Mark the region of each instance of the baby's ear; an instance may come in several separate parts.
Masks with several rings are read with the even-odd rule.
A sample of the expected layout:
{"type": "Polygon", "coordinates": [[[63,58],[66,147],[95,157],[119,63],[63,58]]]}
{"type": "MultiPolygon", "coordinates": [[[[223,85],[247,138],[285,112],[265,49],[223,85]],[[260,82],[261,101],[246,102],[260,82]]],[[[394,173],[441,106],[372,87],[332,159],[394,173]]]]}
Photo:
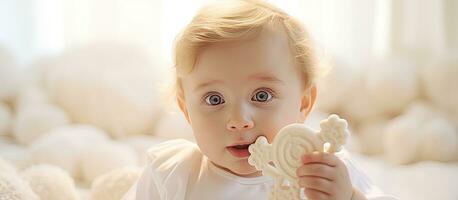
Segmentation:
{"type": "Polygon", "coordinates": [[[301,120],[302,122],[306,120],[305,119],[311,111],[315,103],[316,98],[317,94],[317,89],[315,85],[311,85],[308,89],[305,90],[302,96],[301,101],[301,105],[300,109],[301,115],[301,120]]]}
{"type": "Polygon", "coordinates": [[[183,97],[177,96],[177,102],[180,109],[183,113],[185,117],[189,124],[191,124],[190,117],[189,119],[189,114],[187,109],[185,99],[184,101],[183,97]]]}

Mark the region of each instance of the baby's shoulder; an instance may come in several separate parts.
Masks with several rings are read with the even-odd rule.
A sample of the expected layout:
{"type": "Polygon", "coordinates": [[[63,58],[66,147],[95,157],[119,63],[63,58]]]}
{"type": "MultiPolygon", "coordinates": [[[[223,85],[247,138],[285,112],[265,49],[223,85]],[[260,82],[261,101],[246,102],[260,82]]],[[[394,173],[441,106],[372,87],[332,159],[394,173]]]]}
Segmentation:
{"type": "Polygon", "coordinates": [[[203,156],[196,144],[182,139],[176,139],[157,144],[148,149],[147,154],[147,162],[142,174],[138,180],[133,194],[130,194],[135,197],[131,199],[184,199],[187,189],[188,180],[195,168],[201,165],[203,156]]]}
{"type": "Polygon", "coordinates": [[[147,159],[150,165],[157,169],[175,168],[178,166],[185,168],[190,165],[194,165],[202,159],[203,155],[200,151],[198,147],[195,143],[182,139],[174,139],[154,145],[154,146],[148,149],[147,154],[147,159]]]}

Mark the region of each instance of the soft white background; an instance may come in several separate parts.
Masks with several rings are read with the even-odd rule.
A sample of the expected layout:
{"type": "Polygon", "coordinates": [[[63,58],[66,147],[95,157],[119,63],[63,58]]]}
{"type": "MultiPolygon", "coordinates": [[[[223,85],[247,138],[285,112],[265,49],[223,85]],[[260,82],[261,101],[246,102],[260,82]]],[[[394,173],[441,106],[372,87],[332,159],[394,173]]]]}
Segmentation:
{"type": "MultiPolygon", "coordinates": [[[[191,18],[198,8],[209,0],[169,0],[165,1],[153,0],[133,0],[129,1],[117,0],[1,0],[0,5],[0,40],[3,46],[10,49],[21,63],[27,63],[38,56],[57,53],[66,48],[91,42],[97,40],[112,40],[127,41],[143,45],[149,49],[157,62],[170,62],[172,45],[175,35],[191,18]]],[[[434,52],[454,50],[458,49],[458,2],[453,0],[404,0],[400,1],[384,0],[347,0],[343,1],[329,0],[290,0],[284,1],[272,0],[272,2],[302,20],[324,53],[332,55],[348,62],[353,62],[370,57],[405,51],[415,51],[434,52]]]]}
{"type": "MultiPolygon", "coordinates": [[[[171,66],[173,42],[176,35],[191,18],[198,8],[208,1],[202,0],[88,0],[0,0],[0,46],[13,56],[18,68],[24,69],[31,68],[36,60],[43,57],[58,55],[65,50],[99,41],[123,42],[137,45],[145,48],[151,60],[158,79],[166,79],[171,66]]],[[[320,56],[334,60],[341,64],[355,68],[364,66],[360,63],[388,56],[408,54],[420,58],[426,55],[440,55],[446,52],[458,52],[458,1],[453,0],[273,0],[272,2],[303,21],[316,43],[320,56]]],[[[356,159],[379,186],[387,192],[406,200],[432,199],[457,200],[458,194],[454,188],[458,183],[458,168],[456,163],[444,163],[427,161],[405,166],[400,166],[387,163],[378,157],[371,157],[355,154],[356,159]]]]}

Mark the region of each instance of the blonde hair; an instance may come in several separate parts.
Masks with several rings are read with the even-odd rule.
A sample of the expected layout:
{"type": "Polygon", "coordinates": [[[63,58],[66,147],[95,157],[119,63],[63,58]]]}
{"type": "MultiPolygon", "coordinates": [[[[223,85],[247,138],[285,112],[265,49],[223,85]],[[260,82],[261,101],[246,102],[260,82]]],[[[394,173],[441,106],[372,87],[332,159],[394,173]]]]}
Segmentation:
{"type": "Polygon", "coordinates": [[[255,36],[265,27],[278,28],[279,26],[283,28],[287,34],[290,46],[295,56],[296,62],[303,73],[306,87],[315,81],[317,70],[317,63],[311,47],[311,41],[305,29],[298,20],[295,19],[280,9],[264,1],[252,0],[232,0],[232,1],[206,6],[199,10],[195,17],[192,20],[178,36],[175,45],[174,60],[176,73],[175,90],[176,97],[184,99],[183,91],[181,83],[181,77],[191,72],[194,68],[200,51],[205,47],[212,44],[225,42],[238,41],[251,38],[255,36]]]}

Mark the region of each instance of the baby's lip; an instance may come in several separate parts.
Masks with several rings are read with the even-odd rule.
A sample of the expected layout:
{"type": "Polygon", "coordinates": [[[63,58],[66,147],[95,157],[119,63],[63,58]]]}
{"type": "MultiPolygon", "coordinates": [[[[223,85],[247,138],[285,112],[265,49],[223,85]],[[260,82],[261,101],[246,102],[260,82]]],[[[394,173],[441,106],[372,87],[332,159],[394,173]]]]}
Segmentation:
{"type": "Polygon", "coordinates": [[[254,141],[239,141],[241,142],[236,142],[226,147],[241,146],[246,145],[250,145],[254,143],[254,141]]]}

